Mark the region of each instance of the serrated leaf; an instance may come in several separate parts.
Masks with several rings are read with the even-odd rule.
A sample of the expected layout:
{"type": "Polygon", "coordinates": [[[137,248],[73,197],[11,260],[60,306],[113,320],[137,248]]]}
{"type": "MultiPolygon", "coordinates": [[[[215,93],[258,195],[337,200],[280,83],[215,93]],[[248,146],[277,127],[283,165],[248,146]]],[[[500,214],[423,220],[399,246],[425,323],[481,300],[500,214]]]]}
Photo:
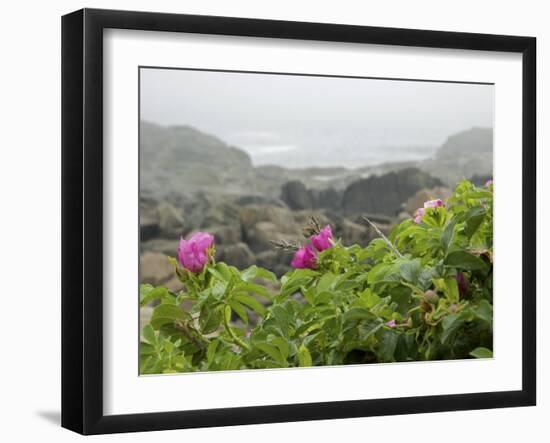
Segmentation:
{"type": "Polygon", "coordinates": [[[233,299],[247,306],[254,311],[263,317],[266,315],[266,309],[257,299],[250,295],[245,293],[237,293],[233,295],[233,299]]]}
{"type": "Polygon", "coordinates": [[[229,304],[231,308],[241,319],[245,324],[248,324],[249,318],[248,320],[248,315],[246,309],[242,304],[235,300],[230,300],[229,304]]]}
{"type": "Polygon", "coordinates": [[[484,220],[486,214],[486,210],[480,206],[476,207],[472,208],[467,212],[465,217],[466,219],[466,224],[464,230],[464,234],[470,239],[475,233],[484,220]]]}
{"type": "Polygon", "coordinates": [[[199,318],[199,323],[201,330],[202,334],[208,334],[213,332],[217,330],[221,323],[223,318],[221,310],[219,307],[213,308],[207,307],[209,306],[204,306],[201,310],[199,318]]]}
{"type": "Polygon", "coordinates": [[[162,325],[176,322],[177,321],[184,321],[190,319],[190,315],[182,310],[179,306],[171,304],[160,304],[154,309],[152,314],[150,323],[153,328],[158,330],[162,325]]]}
{"type": "Polygon", "coordinates": [[[484,299],[480,301],[478,306],[474,309],[474,314],[479,318],[489,323],[492,323],[493,317],[493,308],[490,303],[486,300],[484,300],[484,299]]]}
{"type": "Polygon", "coordinates": [[[452,314],[445,317],[442,322],[443,332],[441,336],[441,343],[445,344],[451,335],[456,331],[463,325],[464,321],[459,314],[452,314]]]}
{"type": "Polygon", "coordinates": [[[142,334],[145,340],[150,344],[154,346],[156,346],[157,342],[156,335],[154,331],[152,326],[149,324],[145,326],[144,326],[142,330],[142,334]]]}
{"type": "Polygon", "coordinates": [[[380,330],[380,333],[378,349],[378,355],[381,360],[385,362],[393,361],[396,347],[397,346],[398,336],[394,331],[386,328],[380,330]]]}
{"type": "Polygon", "coordinates": [[[284,359],[280,351],[276,346],[266,343],[258,343],[257,342],[256,347],[269,356],[274,360],[279,363],[286,366],[286,359],[284,359]]]}
{"type": "Polygon", "coordinates": [[[447,266],[465,270],[474,271],[480,271],[487,272],[488,268],[487,264],[483,260],[476,256],[465,251],[460,250],[458,251],[454,251],[448,254],[443,262],[447,266]]]}

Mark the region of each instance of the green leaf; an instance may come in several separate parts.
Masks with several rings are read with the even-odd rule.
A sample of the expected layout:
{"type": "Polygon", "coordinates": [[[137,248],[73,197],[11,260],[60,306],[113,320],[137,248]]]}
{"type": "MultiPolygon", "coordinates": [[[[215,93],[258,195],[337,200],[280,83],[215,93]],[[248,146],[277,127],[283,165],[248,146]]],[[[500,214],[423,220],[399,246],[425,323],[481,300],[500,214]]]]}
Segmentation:
{"type": "Polygon", "coordinates": [[[476,256],[465,251],[460,250],[449,253],[445,258],[444,263],[446,266],[472,271],[477,271],[475,270],[486,272],[488,271],[488,267],[486,263],[480,258],[476,256]]]}
{"type": "Polygon", "coordinates": [[[157,287],[147,284],[141,284],[140,287],[140,306],[144,306],[152,301],[156,300],[160,300],[164,303],[172,304],[176,304],[176,297],[169,292],[168,289],[162,286],[157,287]]]}
{"type": "Polygon", "coordinates": [[[148,325],[144,326],[142,330],[142,334],[146,341],[150,344],[156,347],[157,343],[157,340],[156,335],[153,328],[149,323],[148,325]]]}
{"type": "Polygon", "coordinates": [[[444,345],[451,335],[461,327],[464,321],[459,314],[452,314],[445,317],[442,322],[443,332],[441,336],[441,341],[444,345]]]}
{"type": "Polygon", "coordinates": [[[373,267],[368,273],[368,284],[373,285],[379,283],[388,282],[392,282],[399,281],[399,266],[394,263],[389,264],[385,263],[380,263],[373,267]]]}
{"type": "Polygon", "coordinates": [[[419,279],[422,268],[419,259],[404,261],[399,264],[399,271],[402,278],[409,282],[414,284],[418,284],[419,279]]]}
{"type": "Polygon", "coordinates": [[[358,327],[359,336],[362,341],[366,341],[370,337],[376,333],[383,325],[383,321],[377,318],[365,320],[360,323],[358,327]]]}
{"type": "Polygon", "coordinates": [[[277,279],[274,273],[263,268],[257,267],[256,265],[252,265],[246,269],[241,272],[241,278],[245,281],[252,281],[257,278],[260,278],[275,282],[277,279]]]}
{"type": "Polygon", "coordinates": [[[282,355],[278,347],[275,346],[267,343],[261,343],[256,343],[256,347],[265,353],[269,356],[274,360],[282,365],[286,365],[286,360],[282,355]]]}
{"type": "Polygon", "coordinates": [[[480,301],[478,306],[474,309],[474,314],[479,318],[491,324],[492,324],[493,316],[493,308],[489,302],[484,299],[480,301]]]}
{"type": "Polygon", "coordinates": [[[486,215],[486,210],[480,206],[476,207],[472,208],[467,212],[465,217],[466,219],[466,225],[464,229],[464,234],[470,239],[475,233],[484,220],[486,215]]]}
{"type": "Polygon", "coordinates": [[[321,293],[330,289],[332,285],[336,278],[336,275],[332,273],[329,272],[324,274],[323,275],[319,280],[316,287],[317,293],[321,293]]]}
{"type": "Polygon", "coordinates": [[[163,324],[173,323],[177,321],[184,321],[190,319],[190,315],[182,310],[179,306],[171,304],[159,304],[154,310],[151,319],[150,323],[153,328],[158,330],[163,324]]]}
{"type": "Polygon", "coordinates": [[[289,346],[288,342],[284,339],[280,337],[275,337],[271,339],[271,343],[275,345],[279,350],[284,360],[288,359],[289,351],[289,346]]]}
{"type": "Polygon", "coordinates": [[[470,355],[476,358],[493,358],[493,352],[490,350],[484,347],[479,347],[470,352],[470,355]]]}
{"type": "Polygon", "coordinates": [[[288,337],[289,333],[290,323],[290,318],[288,313],[281,305],[276,305],[271,308],[271,313],[281,331],[284,336],[288,337]]]}
{"type": "Polygon", "coordinates": [[[310,353],[306,346],[303,344],[299,347],[298,352],[299,367],[309,367],[313,365],[312,360],[311,354],[310,353]]]}
{"type": "Polygon", "coordinates": [[[459,292],[458,283],[455,277],[451,277],[446,279],[445,280],[445,292],[450,302],[454,303],[458,303],[459,301],[460,294],[459,292]]]}
{"type": "Polygon", "coordinates": [[[454,228],[456,224],[456,222],[453,218],[446,226],[441,236],[441,243],[444,253],[448,251],[453,241],[454,237],[454,228]]]}
{"type": "Polygon", "coordinates": [[[374,314],[368,309],[359,307],[355,307],[348,310],[344,315],[344,322],[363,320],[368,319],[374,319],[378,317],[374,314]]]}
{"type": "Polygon", "coordinates": [[[248,320],[248,315],[246,309],[242,304],[235,300],[230,300],[229,304],[231,308],[241,319],[245,324],[248,324],[249,318],[248,320]]]}
{"type": "Polygon", "coordinates": [[[386,328],[381,329],[381,337],[379,338],[378,355],[381,360],[385,362],[393,361],[396,347],[397,346],[398,336],[394,331],[386,328]]]}
{"type": "Polygon", "coordinates": [[[199,318],[199,323],[201,330],[202,334],[208,334],[213,332],[217,330],[221,323],[223,318],[222,312],[220,307],[212,308],[208,306],[204,306],[201,310],[199,318]]]}
{"type": "Polygon", "coordinates": [[[244,293],[237,293],[233,295],[233,299],[247,306],[254,311],[263,317],[266,315],[266,308],[254,297],[248,294],[244,293]]]}
{"type": "Polygon", "coordinates": [[[214,360],[217,348],[219,343],[219,340],[213,340],[209,345],[207,351],[207,359],[208,365],[211,365],[214,360]]]}
{"type": "Polygon", "coordinates": [[[370,287],[363,292],[360,296],[364,301],[366,305],[366,307],[370,309],[374,307],[380,301],[380,297],[375,293],[374,293],[370,287]]]}

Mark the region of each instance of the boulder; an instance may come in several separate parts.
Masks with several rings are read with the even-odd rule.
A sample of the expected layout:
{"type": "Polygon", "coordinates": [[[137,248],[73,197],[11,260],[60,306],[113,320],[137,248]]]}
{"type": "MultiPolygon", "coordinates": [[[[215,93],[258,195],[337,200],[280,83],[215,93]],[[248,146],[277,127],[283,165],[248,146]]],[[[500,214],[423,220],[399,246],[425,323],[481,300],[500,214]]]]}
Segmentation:
{"type": "Polygon", "coordinates": [[[343,199],[343,207],[345,214],[373,213],[377,213],[395,216],[400,212],[401,205],[405,202],[420,189],[438,186],[442,184],[440,180],[431,176],[427,173],[415,168],[408,168],[393,172],[378,176],[374,175],[364,179],[359,180],[349,185],[344,192],[343,199]]]}
{"type": "Polygon", "coordinates": [[[158,252],[144,252],[140,258],[140,277],[141,283],[149,283],[153,285],[159,285],[165,283],[173,277],[174,273],[173,267],[169,262],[166,255],[158,252]]]}
{"type": "Polygon", "coordinates": [[[271,270],[273,272],[279,277],[281,276],[291,269],[290,263],[292,259],[293,252],[279,249],[270,249],[257,254],[256,259],[256,264],[261,267],[271,270]]]}
{"type": "Polygon", "coordinates": [[[175,257],[178,246],[179,241],[179,237],[174,236],[174,238],[170,239],[166,239],[156,238],[146,241],[142,241],[140,245],[142,252],[148,251],[155,252],[159,252],[165,255],[175,257]]]}
{"type": "Polygon", "coordinates": [[[281,200],[285,202],[292,210],[300,210],[313,208],[314,204],[313,197],[310,191],[305,186],[303,183],[297,180],[293,180],[284,184],[281,189],[281,200]]]}
{"type": "Polygon", "coordinates": [[[145,241],[160,235],[159,216],[157,209],[157,202],[152,199],[141,197],[139,203],[140,231],[140,240],[145,241]]]}
{"type": "Polygon", "coordinates": [[[248,244],[253,252],[257,253],[258,252],[268,250],[273,248],[272,241],[281,241],[294,242],[302,237],[302,235],[299,228],[294,224],[292,219],[290,219],[286,226],[281,226],[276,223],[267,221],[260,221],[251,226],[246,229],[246,233],[245,240],[248,244]]]}
{"type": "Polygon", "coordinates": [[[184,230],[184,222],[183,211],[181,208],[177,208],[167,202],[161,202],[157,209],[159,216],[159,227],[161,236],[169,238],[181,236],[184,230]]]}
{"type": "Polygon", "coordinates": [[[217,260],[223,261],[228,264],[236,267],[241,270],[254,264],[256,260],[256,258],[252,252],[246,244],[241,242],[236,244],[218,247],[216,252],[217,260]]]}
{"type": "Polygon", "coordinates": [[[215,243],[217,245],[228,245],[238,243],[242,241],[241,228],[240,224],[233,222],[232,224],[222,225],[217,225],[212,227],[202,228],[201,227],[201,231],[205,231],[214,235],[215,243]]]}

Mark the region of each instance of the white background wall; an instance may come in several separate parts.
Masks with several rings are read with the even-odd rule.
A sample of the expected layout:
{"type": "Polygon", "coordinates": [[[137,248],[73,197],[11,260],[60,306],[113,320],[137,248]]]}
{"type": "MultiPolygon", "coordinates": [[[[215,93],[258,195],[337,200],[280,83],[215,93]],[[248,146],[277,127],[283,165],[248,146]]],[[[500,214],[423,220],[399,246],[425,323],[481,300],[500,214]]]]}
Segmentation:
{"type": "MultiPolygon", "coordinates": [[[[141,10],[358,24],[367,25],[537,36],[538,43],[539,226],[550,225],[550,214],[540,195],[550,195],[549,180],[544,178],[543,170],[550,172],[549,157],[543,153],[544,136],[548,131],[550,92],[542,82],[550,73],[550,39],[549,14],[543,1],[463,1],[457,2],[427,1],[359,2],[287,1],[205,0],[171,2],[163,0],[53,1],[3,2],[0,32],[0,295],[3,309],[0,314],[0,438],[4,441],[72,441],[84,438],[59,427],[60,395],[60,16],[82,7],[141,10]]],[[[550,304],[544,297],[550,286],[539,277],[539,386],[537,407],[283,424],[120,435],[96,437],[93,441],[201,441],[248,441],[269,442],[310,440],[317,441],[400,441],[408,443],[437,440],[447,442],[480,441],[519,441],[538,436],[544,441],[550,429],[550,385],[545,377],[550,367],[548,345],[550,327],[543,314],[550,304]]],[[[539,276],[550,264],[549,253],[540,253],[542,249],[550,250],[549,235],[539,230],[539,276]]],[[[511,208],[511,217],[518,216],[515,208],[511,208]]]]}

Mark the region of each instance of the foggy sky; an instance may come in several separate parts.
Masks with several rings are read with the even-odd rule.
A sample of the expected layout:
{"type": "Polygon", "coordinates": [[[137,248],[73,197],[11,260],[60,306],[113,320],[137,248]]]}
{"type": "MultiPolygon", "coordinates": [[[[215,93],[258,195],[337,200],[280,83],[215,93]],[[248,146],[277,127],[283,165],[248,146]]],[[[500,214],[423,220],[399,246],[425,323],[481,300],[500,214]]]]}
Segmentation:
{"type": "Polygon", "coordinates": [[[297,146],[323,142],[353,147],[360,141],[362,146],[374,148],[397,146],[440,146],[449,135],[476,126],[493,127],[493,85],[482,85],[367,79],[356,79],[176,70],[141,69],[141,119],[164,125],[191,125],[205,132],[216,135],[226,142],[242,147],[254,156],[273,146],[282,151],[291,150],[297,146]]]}

